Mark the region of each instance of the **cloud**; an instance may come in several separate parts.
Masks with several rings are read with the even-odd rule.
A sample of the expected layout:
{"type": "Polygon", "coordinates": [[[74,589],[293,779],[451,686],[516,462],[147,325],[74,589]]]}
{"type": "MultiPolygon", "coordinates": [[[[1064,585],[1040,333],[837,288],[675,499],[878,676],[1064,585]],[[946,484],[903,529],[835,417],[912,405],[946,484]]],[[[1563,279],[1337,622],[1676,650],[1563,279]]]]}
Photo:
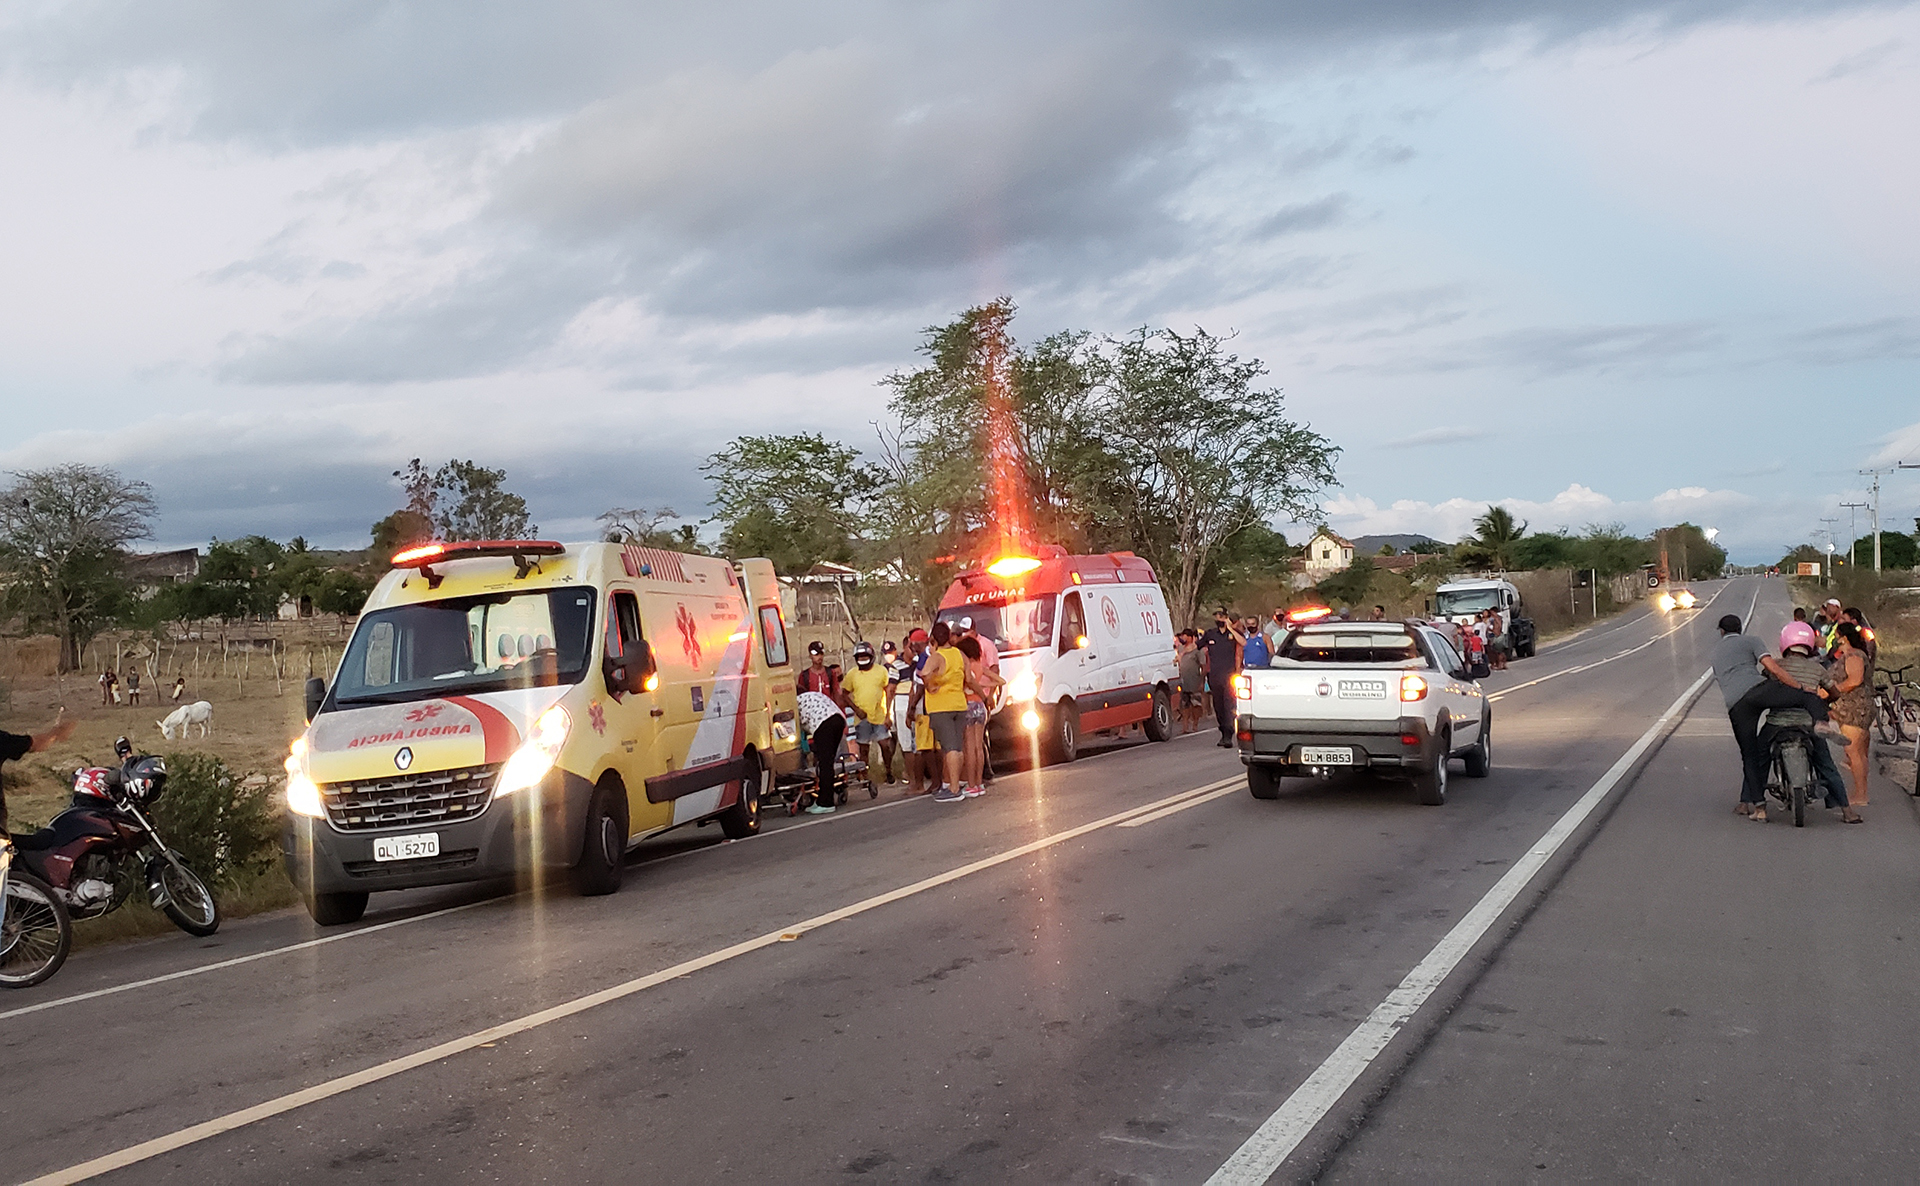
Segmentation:
{"type": "Polygon", "coordinates": [[[1406,449],[1467,442],[1486,439],[1492,435],[1488,430],[1460,427],[1437,427],[1416,432],[1409,435],[1387,441],[1384,447],[1392,449],[1406,449]]]}
{"type": "Polygon", "coordinates": [[[1788,354],[1797,360],[1823,365],[1840,365],[1864,361],[1920,358],[1920,319],[1905,317],[1886,317],[1857,322],[1832,325],[1800,333],[1789,339],[1788,354]]]}
{"type": "Polygon", "coordinates": [[[1262,239],[1332,226],[1345,219],[1352,198],[1345,194],[1333,194],[1314,201],[1286,206],[1263,219],[1254,227],[1253,236],[1262,239]]]}
{"type": "Polygon", "coordinates": [[[1831,82],[1861,74],[1875,72],[1894,58],[1904,47],[1902,42],[1896,39],[1883,42],[1846,56],[1839,60],[1828,70],[1813,80],[1815,84],[1831,82]]]}
{"type": "Polygon", "coordinates": [[[1491,505],[1503,506],[1535,530],[1583,530],[1587,525],[1621,523],[1631,531],[1642,532],[1684,521],[1720,528],[1729,538],[1745,543],[1759,542],[1751,532],[1736,529],[1749,521],[1757,500],[1741,492],[1693,486],[1669,489],[1645,499],[1620,500],[1575,482],[1547,500],[1455,497],[1438,502],[1403,499],[1384,506],[1365,496],[1345,495],[1324,501],[1321,507],[1330,524],[1346,536],[1422,532],[1442,540],[1456,540],[1470,533],[1473,521],[1491,505]]]}

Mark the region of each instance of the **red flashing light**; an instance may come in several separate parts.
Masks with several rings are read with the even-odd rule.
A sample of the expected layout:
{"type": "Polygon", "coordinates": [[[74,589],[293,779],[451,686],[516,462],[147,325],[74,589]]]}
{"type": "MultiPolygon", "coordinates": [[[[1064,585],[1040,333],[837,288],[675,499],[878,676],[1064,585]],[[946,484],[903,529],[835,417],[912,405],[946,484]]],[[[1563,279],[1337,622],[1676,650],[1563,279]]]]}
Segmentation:
{"type": "Polygon", "coordinates": [[[1038,559],[1029,556],[1009,555],[997,559],[986,567],[987,572],[995,577],[1009,578],[1025,574],[1039,568],[1042,562],[1038,559]]]}
{"type": "Polygon", "coordinates": [[[391,563],[393,567],[403,567],[439,557],[446,549],[446,545],[438,541],[402,550],[392,556],[391,563]]]}
{"type": "Polygon", "coordinates": [[[1290,623],[1295,624],[1313,621],[1329,616],[1333,612],[1330,607],[1322,606],[1307,606],[1297,608],[1288,612],[1285,619],[1290,623]]]}
{"type": "Polygon", "coordinates": [[[516,557],[558,555],[565,553],[565,546],[557,541],[535,540],[475,540],[452,542],[436,541],[407,549],[395,554],[390,561],[393,567],[423,567],[430,563],[454,559],[493,556],[512,556],[516,557]]]}

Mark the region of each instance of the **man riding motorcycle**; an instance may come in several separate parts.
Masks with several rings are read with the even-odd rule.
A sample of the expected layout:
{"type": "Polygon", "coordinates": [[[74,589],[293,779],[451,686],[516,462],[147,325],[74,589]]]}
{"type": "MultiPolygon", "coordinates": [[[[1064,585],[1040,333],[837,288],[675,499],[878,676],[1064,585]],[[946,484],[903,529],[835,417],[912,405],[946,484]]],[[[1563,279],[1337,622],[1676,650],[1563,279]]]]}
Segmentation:
{"type": "MultiPolygon", "coordinates": [[[[1793,621],[1782,629],[1779,638],[1781,653],[1778,663],[1802,688],[1820,687],[1829,677],[1818,657],[1819,639],[1817,631],[1807,622],[1793,621]]],[[[1829,747],[1817,741],[1808,748],[1814,770],[1826,789],[1826,806],[1842,808],[1842,820],[1847,823],[1860,823],[1864,820],[1850,805],[1845,784],[1829,747]]],[[[1800,708],[1771,709],[1758,737],[1761,753],[1771,755],[1775,739],[1782,730],[1793,728],[1810,729],[1815,724],[1812,714],[1800,708]]]]}
{"type": "Polygon", "coordinates": [[[1770,654],[1763,641],[1742,633],[1742,622],[1735,614],[1724,615],[1717,624],[1721,637],[1713,652],[1712,667],[1723,694],[1734,735],[1742,756],[1743,776],[1739,812],[1744,815],[1754,815],[1763,821],[1768,754],[1759,742],[1758,732],[1761,715],[1770,710],[1800,708],[1808,712],[1816,723],[1815,732],[1827,737],[1838,733],[1828,721],[1827,704],[1817,685],[1802,685],[1770,654]]]}

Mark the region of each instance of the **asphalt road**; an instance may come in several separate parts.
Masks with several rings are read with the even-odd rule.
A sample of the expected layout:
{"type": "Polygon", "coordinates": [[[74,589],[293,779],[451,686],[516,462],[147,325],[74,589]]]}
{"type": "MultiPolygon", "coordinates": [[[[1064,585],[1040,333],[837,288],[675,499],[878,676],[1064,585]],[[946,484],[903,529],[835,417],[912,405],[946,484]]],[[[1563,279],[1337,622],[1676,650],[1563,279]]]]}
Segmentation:
{"type": "MultiPolygon", "coordinates": [[[[1350,778],[1292,785],[1277,802],[1255,802],[1212,735],[1107,747],[1071,766],[1005,775],[986,797],[951,806],[897,798],[726,845],[704,829],[648,844],[612,898],[463,889],[377,898],[363,925],[321,932],[298,913],[232,923],[208,942],[176,937],[78,954],[48,986],[0,997],[7,1180],[25,1180],[156,1141],[106,1177],[127,1181],[728,1181],[1199,1182],[1214,1174],[1684,694],[1706,668],[1716,617],[1758,601],[1762,627],[1785,620],[1784,585],[1753,580],[1698,587],[1713,603],[1670,619],[1638,610],[1496,675],[1494,775],[1454,779],[1444,808],[1418,808],[1405,785],[1350,778]]],[[[1278,1179],[1889,1176],[1920,1161],[1904,1111],[1920,933],[1908,936],[1916,813],[1883,782],[1863,827],[1754,825],[1732,815],[1738,772],[1712,686],[1639,774],[1620,781],[1344,1091],[1334,1091],[1278,1171],[1278,1179]]]]}

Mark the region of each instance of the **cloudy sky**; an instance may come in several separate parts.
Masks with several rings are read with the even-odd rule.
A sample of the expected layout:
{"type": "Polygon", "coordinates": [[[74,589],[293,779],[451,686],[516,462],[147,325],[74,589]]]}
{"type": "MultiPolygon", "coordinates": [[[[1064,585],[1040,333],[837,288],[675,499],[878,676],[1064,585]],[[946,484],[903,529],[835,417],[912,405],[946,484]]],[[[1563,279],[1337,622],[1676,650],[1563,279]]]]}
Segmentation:
{"type": "MultiPolygon", "coordinates": [[[[180,545],[254,532],[354,547],[398,498],[388,473],[410,457],[468,457],[507,469],[546,533],[581,536],[608,506],[706,508],[699,459],[742,432],[819,430],[864,444],[885,407],[878,377],[912,362],[920,328],[1000,293],[1020,302],[1017,334],[1203,325],[1265,361],[1297,413],[1346,449],[1326,510],[1338,530],[1458,535],[1486,502],[1502,501],[1538,527],[1693,522],[1720,528],[1739,560],[1771,560],[1861,495],[1861,468],[1920,457],[1920,8],[1809,2],[1405,0],[1181,4],[707,4],[181,3],[20,3],[0,9],[0,469],[93,460],[150,480],[164,509],[155,542],[180,545]]],[[[1899,527],[1920,513],[1920,471],[1886,478],[1884,515],[1899,527]]]]}

